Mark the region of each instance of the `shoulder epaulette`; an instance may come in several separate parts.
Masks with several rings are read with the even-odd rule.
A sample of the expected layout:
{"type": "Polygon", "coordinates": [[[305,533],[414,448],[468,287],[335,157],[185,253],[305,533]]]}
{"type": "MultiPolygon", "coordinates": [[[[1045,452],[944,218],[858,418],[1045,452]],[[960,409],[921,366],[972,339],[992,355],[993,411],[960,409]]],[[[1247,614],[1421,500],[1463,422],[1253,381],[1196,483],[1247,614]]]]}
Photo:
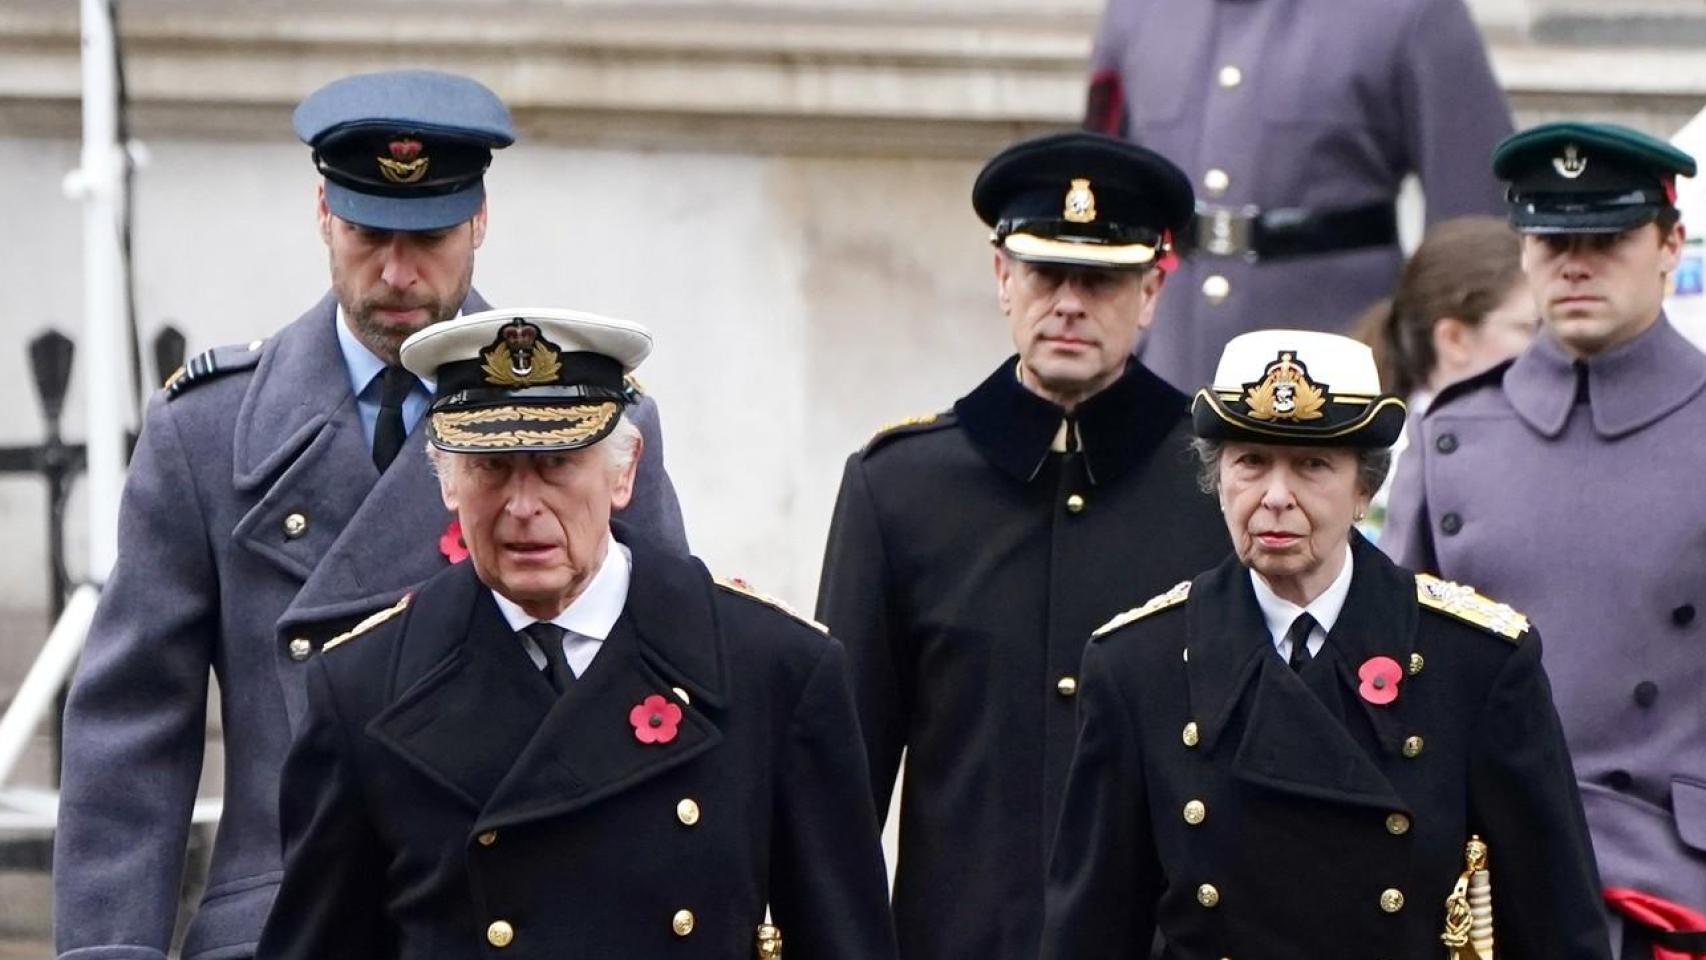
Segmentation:
{"type": "Polygon", "coordinates": [[[252,369],[259,363],[263,341],[257,340],[248,344],[216,347],[195,356],[169,376],[163,385],[168,399],[175,399],[195,384],[210,381],[226,374],[252,369]]]}
{"type": "Polygon", "coordinates": [[[1461,397],[1477,391],[1489,385],[1496,386],[1500,385],[1506,372],[1514,362],[1514,358],[1505,360],[1489,369],[1460,381],[1453,382],[1445,387],[1430,401],[1425,417],[1461,397]]]}
{"type": "Polygon", "coordinates": [[[826,634],[829,632],[826,626],[801,614],[784,602],[755,589],[742,578],[715,577],[715,581],[717,585],[729,591],[743,596],[773,608],[808,626],[826,634]]]}
{"type": "Polygon", "coordinates": [[[1417,573],[1416,578],[1418,602],[1423,606],[1436,610],[1476,626],[1513,642],[1519,642],[1522,636],[1529,628],[1529,621],[1524,615],[1507,605],[1482,596],[1471,587],[1440,579],[1427,574],[1417,573]]]}
{"type": "Polygon", "coordinates": [[[370,631],[404,611],[410,603],[412,595],[404,595],[397,603],[362,620],[349,630],[332,638],[322,648],[322,653],[328,652],[340,645],[370,631]]]}
{"type": "Polygon", "coordinates": [[[1092,633],[1092,637],[1099,637],[1152,614],[1180,604],[1187,601],[1191,587],[1191,581],[1187,580],[1179,583],[1167,591],[1152,598],[1143,604],[1115,616],[1092,633]]]}
{"type": "Polygon", "coordinates": [[[930,413],[921,415],[912,416],[881,426],[864,446],[862,451],[868,454],[882,444],[894,438],[946,426],[952,422],[945,413],[930,413]]]}
{"type": "Polygon", "coordinates": [[[642,382],[636,377],[631,374],[624,376],[623,385],[625,391],[629,396],[631,400],[646,395],[646,390],[642,382]]]}

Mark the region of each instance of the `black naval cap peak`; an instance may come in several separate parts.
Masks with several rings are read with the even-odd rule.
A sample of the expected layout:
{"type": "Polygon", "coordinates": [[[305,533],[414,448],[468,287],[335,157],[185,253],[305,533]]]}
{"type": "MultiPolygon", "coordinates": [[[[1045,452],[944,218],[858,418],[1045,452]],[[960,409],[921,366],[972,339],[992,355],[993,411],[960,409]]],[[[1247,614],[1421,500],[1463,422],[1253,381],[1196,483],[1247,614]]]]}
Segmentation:
{"type": "Polygon", "coordinates": [[[1549,123],[1518,132],[1499,144],[1493,155],[1493,173],[1506,182],[1512,225],[1524,233],[1615,233],[1642,226],[1676,203],[1675,177],[1696,175],[1696,159],[1674,146],[1637,130],[1609,123],[1568,121],[1549,123]]]}
{"type": "Polygon", "coordinates": [[[979,218],[994,229],[993,242],[1021,261],[1119,269],[1142,269],[1169,251],[1172,239],[1184,230],[1194,212],[1194,196],[1189,178],[1174,164],[1156,152],[1109,136],[1086,131],[1045,135],[1010,145],[989,161],[974,183],[972,201],[979,218]]]}
{"type": "Polygon", "coordinates": [[[346,76],[314,91],[297,108],[292,120],[297,137],[312,147],[315,166],[325,178],[327,204],[333,214],[352,223],[383,230],[422,231],[442,229],[469,220],[484,200],[483,176],[491,161],[491,151],[514,143],[515,133],[508,110],[491,90],[471,78],[437,71],[412,69],[346,76]]]}

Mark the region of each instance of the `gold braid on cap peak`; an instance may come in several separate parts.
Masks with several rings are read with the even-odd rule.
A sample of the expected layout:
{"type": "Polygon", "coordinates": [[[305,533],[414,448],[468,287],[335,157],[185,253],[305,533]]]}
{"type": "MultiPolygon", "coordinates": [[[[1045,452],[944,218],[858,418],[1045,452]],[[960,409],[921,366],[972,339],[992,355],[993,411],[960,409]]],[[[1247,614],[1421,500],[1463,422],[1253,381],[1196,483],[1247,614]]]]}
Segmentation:
{"type": "Polygon", "coordinates": [[[564,445],[579,443],[600,433],[620,411],[620,404],[605,402],[592,407],[540,407],[521,405],[510,405],[462,411],[444,411],[432,414],[432,423],[441,441],[455,445],[487,449],[501,449],[533,444],[564,445]],[[556,429],[534,430],[506,430],[495,433],[487,433],[467,428],[514,421],[533,423],[569,423],[556,429]]]}

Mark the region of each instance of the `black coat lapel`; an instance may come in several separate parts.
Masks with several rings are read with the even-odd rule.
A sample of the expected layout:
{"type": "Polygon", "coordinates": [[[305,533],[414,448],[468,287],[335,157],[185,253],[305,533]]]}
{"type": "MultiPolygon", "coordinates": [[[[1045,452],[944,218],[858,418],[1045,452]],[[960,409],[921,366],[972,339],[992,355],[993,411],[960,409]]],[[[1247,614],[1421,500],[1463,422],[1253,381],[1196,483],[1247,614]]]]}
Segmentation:
{"type": "Polygon", "coordinates": [[[1333,662],[1345,701],[1356,703],[1373,730],[1381,752],[1388,756],[1399,756],[1407,727],[1403,722],[1408,707],[1404,680],[1400,678],[1396,700],[1381,706],[1370,702],[1361,695],[1360,667],[1374,657],[1388,657],[1398,665],[1403,677],[1407,679],[1419,618],[1414,577],[1396,566],[1362,536],[1352,531],[1353,570],[1352,582],[1344,607],[1329,636],[1327,647],[1334,651],[1333,662]]]}
{"type": "Polygon", "coordinates": [[[540,723],[552,709],[556,698],[468,563],[446,572],[424,587],[406,615],[392,682],[394,701],[367,726],[367,733],[425,776],[447,789],[475,811],[483,807],[538,732],[540,723]]]}
{"type": "Polygon", "coordinates": [[[1388,810],[1405,810],[1405,804],[1371,757],[1346,727],[1340,712],[1327,703],[1278,657],[1249,582],[1249,572],[1232,557],[1193,583],[1188,611],[1188,672],[1192,709],[1198,715],[1202,747],[1211,752],[1223,735],[1236,730],[1231,766],[1235,776],[1271,789],[1317,799],[1372,806],[1388,810]]]}
{"type": "Polygon", "coordinates": [[[631,549],[633,564],[628,601],[621,619],[589,669],[555,705],[482,812],[476,829],[493,829],[517,822],[564,815],[651,779],[714,748],[724,736],[708,711],[725,702],[722,645],[711,602],[712,581],[696,560],[676,558],[653,550],[618,523],[615,534],[631,549]],[[661,696],[683,711],[675,737],[667,743],[642,743],[630,719],[631,712],[650,696],[661,696]]]}

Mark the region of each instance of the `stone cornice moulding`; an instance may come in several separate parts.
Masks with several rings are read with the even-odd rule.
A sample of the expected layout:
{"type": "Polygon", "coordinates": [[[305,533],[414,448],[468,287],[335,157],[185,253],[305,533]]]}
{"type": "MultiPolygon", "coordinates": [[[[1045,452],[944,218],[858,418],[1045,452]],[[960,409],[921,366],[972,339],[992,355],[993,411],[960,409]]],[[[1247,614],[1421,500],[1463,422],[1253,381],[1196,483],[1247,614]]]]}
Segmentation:
{"type": "MultiPolygon", "coordinates": [[[[128,78],[138,135],[287,139],[289,109],[305,92],[338,75],[392,66],[428,64],[481,77],[510,103],[528,140],[618,146],[668,146],[774,152],[979,156],[1022,133],[1075,122],[1082,107],[1085,65],[1098,2],[984,0],[995,12],[979,15],[957,1],[929,7],[843,0],[827,9],[781,0],[762,6],[576,0],[574,6],[515,2],[306,3],[151,0],[122,4],[128,78]]],[[[1706,58],[1693,49],[1559,48],[1500,41],[1494,33],[1494,66],[1519,111],[1687,117],[1706,99],[1706,58]]],[[[76,5],[63,0],[7,0],[0,7],[0,130],[29,135],[76,136],[80,79],[76,5]]]]}

